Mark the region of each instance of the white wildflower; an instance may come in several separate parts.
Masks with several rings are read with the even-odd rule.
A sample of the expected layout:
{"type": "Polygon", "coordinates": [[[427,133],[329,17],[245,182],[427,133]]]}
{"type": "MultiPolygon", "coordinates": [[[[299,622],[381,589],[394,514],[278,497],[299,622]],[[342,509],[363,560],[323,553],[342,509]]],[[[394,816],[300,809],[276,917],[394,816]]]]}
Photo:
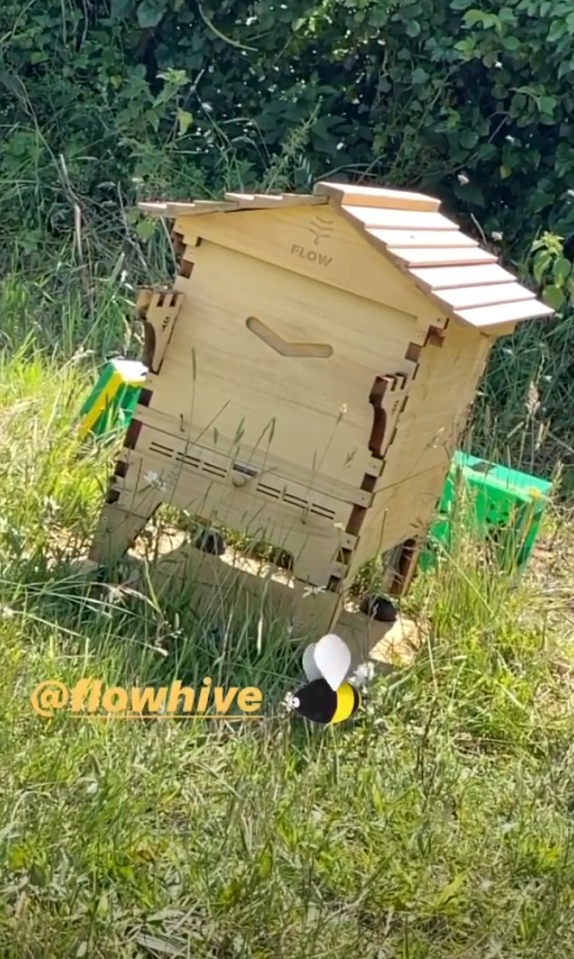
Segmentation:
{"type": "Polygon", "coordinates": [[[317,595],[326,591],[326,587],[324,586],[315,587],[308,583],[304,588],[302,593],[302,597],[306,598],[313,595],[317,595]]]}
{"type": "Polygon", "coordinates": [[[284,711],[291,712],[298,708],[300,704],[298,699],[289,691],[284,698],[281,705],[282,705],[284,711]]]}
{"type": "Polygon", "coordinates": [[[144,480],[152,487],[161,491],[164,490],[166,485],[162,478],[160,474],[154,471],[148,471],[144,476],[144,480]]]}

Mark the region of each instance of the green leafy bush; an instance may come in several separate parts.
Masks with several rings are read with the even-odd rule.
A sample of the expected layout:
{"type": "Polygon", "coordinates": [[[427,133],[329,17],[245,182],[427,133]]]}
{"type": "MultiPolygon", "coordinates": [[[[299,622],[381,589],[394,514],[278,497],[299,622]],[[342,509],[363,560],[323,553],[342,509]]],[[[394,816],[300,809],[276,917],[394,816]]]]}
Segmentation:
{"type": "Polygon", "coordinates": [[[534,286],[548,285],[547,298],[561,313],[557,321],[528,327],[495,353],[483,404],[494,410],[502,437],[520,424],[521,401],[535,376],[542,398],[539,410],[563,409],[563,423],[553,424],[567,446],[573,446],[574,429],[563,403],[564,360],[570,344],[569,265],[562,256],[557,267],[559,284],[549,277],[538,249],[532,274],[528,251],[544,232],[560,237],[574,229],[574,16],[569,0],[510,0],[506,3],[470,0],[257,0],[247,4],[234,0],[46,0],[41,5],[11,0],[0,6],[0,202],[6,251],[30,272],[33,262],[46,263],[46,245],[66,244],[75,256],[87,231],[93,244],[89,268],[102,260],[108,273],[121,251],[141,271],[154,267],[155,240],[131,209],[138,197],[216,195],[224,188],[308,190],[320,176],[368,180],[434,192],[464,227],[473,231],[534,286]]]}

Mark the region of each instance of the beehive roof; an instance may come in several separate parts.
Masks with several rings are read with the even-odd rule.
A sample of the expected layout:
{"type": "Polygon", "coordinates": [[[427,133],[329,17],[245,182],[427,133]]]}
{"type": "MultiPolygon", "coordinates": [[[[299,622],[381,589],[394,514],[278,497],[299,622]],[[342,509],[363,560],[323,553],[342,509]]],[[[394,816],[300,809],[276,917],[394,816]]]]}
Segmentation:
{"type": "Polygon", "coordinates": [[[421,194],[322,181],[316,185],[313,194],[254,194],[226,193],[223,201],[197,201],[189,203],[141,203],[140,209],[148,214],[173,218],[207,214],[332,204],[359,233],[440,307],[463,323],[487,332],[503,325],[534,318],[553,315],[555,311],[538,300],[533,292],[519,283],[512,274],[500,266],[495,255],[481,248],[478,242],[462,233],[456,224],[440,212],[440,200],[421,194]]]}

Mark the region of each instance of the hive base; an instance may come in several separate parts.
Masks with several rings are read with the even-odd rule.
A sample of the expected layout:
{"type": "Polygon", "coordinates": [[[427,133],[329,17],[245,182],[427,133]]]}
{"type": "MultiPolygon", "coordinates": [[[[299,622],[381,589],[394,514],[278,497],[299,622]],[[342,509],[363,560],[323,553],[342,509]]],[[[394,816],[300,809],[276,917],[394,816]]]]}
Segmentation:
{"type": "MultiPolygon", "coordinates": [[[[351,603],[344,603],[339,595],[325,591],[314,591],[273,567],[227,551],[223,556],[209,555],[185,542],[149,563],[140,557],[130,557],[130,564],[135,567],[130,579],[130,587],[146,589],[149,582],[159,599],[176,594],[181,604],[189,596],[189,609],[206,623],[223,623],[227,627],[235,620],[251,619],[257,623],[263,634],[288,626],[292,641],[303,646],[330,631],[339,634],[351,650],[353,667],[370,660],[381,666],[392,667],[411,662],[421,644],[419,631],[415,623],[398,614],[395,622],[380,622],[362,613],[351,603]]],[[[87,560],[81,568],[87,573],[94,572],[99,566],[87,560]]]]}

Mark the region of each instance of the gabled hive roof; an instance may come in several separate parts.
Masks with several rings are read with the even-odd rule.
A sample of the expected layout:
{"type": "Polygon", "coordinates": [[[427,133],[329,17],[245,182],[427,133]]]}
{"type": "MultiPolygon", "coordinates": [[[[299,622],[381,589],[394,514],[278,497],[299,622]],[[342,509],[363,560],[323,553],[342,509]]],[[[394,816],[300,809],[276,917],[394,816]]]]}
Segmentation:
{"type": "Polygon", "coordinates": [[[494,332],[496,327],[533,318],[553,315],[555,311],[541,302],[509,272],[498,265],[497,257],[481,248],[478,242],[462,233],[455,223],[440,213],[440,200],[421,194],[322,181],[317,183],[311,195],[285,194],[277,195],[226,193],[223,201],[197,201],[189,203],[141,203],[140,211],[153,215],[174,218],[210,214],[331,204],[364,238],[445,312],[472,327],[494,332]]]}

